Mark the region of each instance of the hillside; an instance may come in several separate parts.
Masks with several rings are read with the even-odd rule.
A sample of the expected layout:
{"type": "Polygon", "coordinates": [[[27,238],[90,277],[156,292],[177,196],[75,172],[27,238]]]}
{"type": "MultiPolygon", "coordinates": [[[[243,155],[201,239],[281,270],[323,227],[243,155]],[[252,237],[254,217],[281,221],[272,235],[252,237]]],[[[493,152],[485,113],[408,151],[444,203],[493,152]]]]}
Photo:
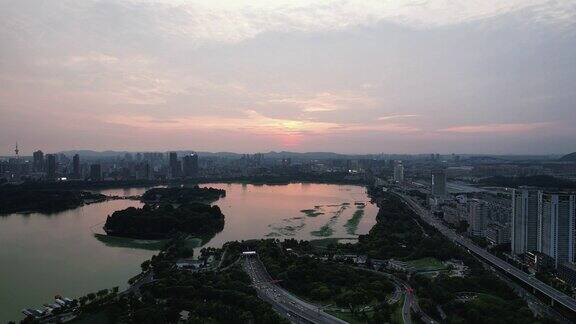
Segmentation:
{"type": "Polygon", "coordinates": [[[576,162],[576,152],[574,152],[569,154],[568,154],[559,159],[561,160],[560,161],[572,162],[576,162]]]}

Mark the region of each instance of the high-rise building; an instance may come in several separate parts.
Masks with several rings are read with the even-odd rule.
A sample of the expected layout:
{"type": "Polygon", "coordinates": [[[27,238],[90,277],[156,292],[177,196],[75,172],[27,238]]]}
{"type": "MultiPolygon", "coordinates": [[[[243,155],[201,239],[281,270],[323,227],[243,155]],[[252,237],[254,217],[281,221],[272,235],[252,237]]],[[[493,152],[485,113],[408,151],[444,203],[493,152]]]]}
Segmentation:
{"type": "Polygon", "coordinates": [[[80,163],[80,159],[79,154],[75,154],[73,157],[73,178],[76,179],[80,179],[81,177],[80,163]]]}
{"type": "Polygon", "coordinates": [[[575,212],[576,204],[576,195],[565,193],[544,193],[540,191],[522,190],[513,190],[512,194],[511,247],[513,253],[517,255],[535,251],[545,254],[553,259],[556,267],[565,262],[574,262],[574,253],[576,216],[575,212]]]}
{"type": "Polygon", "coordinates": [[[539,226],[538,233],[538,250],[554,259],[556,267],[565,262],[574,262],[574,238],[575,232],[574,228],[576,219],[575,211],[576,195],[572,194],[554,193],[546,193],[541,195],[541,211],[538,221],[539,226]]]}
{"type": "Polygon", "coordinates": [[[180,176],[180,172],[181,166],[178,160],[177,153],[175,152],[170,152],[169,155],[169,161],[170,177],[173,178],[180,176]]]}
{"type": "Polygon", "coordinates": [[[33,168],[35,172],[42,172],[44,169],[44,155],[42,151],[40,150],[33,152],[33,168]]]}
{"type": "Polygon", "coordinates": [[[538,222],[541,200],[541,192],[529,190],[512,190],[512,206],[511,229],[511,249],[512,253],[518,255],[538,250],[538,222]]]}
{"type": "Polygon", "coordinates": [[[46,166],[47,178],[53,181],[56,177],[56,155],[52,154],[47,154],[46,157],[46,166]]]}
{"type": "Polygon", "coordinates": [[[139,165],[137,178],[140,179],[147,179],[147,180],[151,179],[151,171],[150,164],[145,162],[144,163],[140,163],[139,165]]]}
{"type": "Polygon", "coordinates": [[[469,232],[474,236],[485,236],[486,227],[489,215],[489,209],[485,201],[474,199],[470,201],[469,216],[468,220],[469,226],[469,232]]]}
{"type": "Polygon", "coordinates": [[[198,173],[198,155],[196,154],[192,154],[184,156],[183,161],[183,173],[185,177],[195,177],[198,173]]]}
{"type": "Polygon", "coordinates": [[[397,161],[394,166],[394,181],[399,183],[403,183],[404,181],[404,169],[403,165],[401,161],[397,161]]]}
{"type": "Polygon", "coordinates": [[[435,197],[436,196],[442,197],[447,195],[447,186],[446,171],[443,169],[438,169],[433,171],[432,172],[431,185],[432,189],[432,193],[435,197]]]}
{"type": "Polygon", "coordinates": [[[501,244],[510,243],[510,231],[509,227],[505,225],[495,224],[490,224],[486,226],[485,236],[488,241],[494,244],[501,244]]]}
{"type": "Polygon", "coordinates": [[[91,164],[90,167],[90,180],[94,181],[98,181],[102,179],[101,165],[99,164],[91,164]]]}

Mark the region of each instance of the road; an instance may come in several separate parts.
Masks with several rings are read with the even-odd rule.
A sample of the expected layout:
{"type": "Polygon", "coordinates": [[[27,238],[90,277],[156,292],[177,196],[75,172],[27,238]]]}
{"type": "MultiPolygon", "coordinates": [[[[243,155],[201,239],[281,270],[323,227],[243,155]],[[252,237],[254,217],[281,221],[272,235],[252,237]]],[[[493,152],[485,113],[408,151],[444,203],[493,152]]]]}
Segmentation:
{"type": "Polygon", "coordinates": [[[402,314],[404,323],[408,324],[412,323],[411,314],[411,309],[417,314],[419,314],[422,321],[428,324],[439,323],[433,319],[429,316],[420,308],[417,297],[414,293],[413,288],[405,281],[389,273],[381,271],[359,267],[353,267],[357,269],[374,273],[384,276],[395,284],[395,286],[401,286],[404,293],[404,302],[402,310],[402,314]]]}
{"type": "Polygon", "coordinates": [[[402,317],[404,324],[412,324],[411,314],[411,310],[413,306],[413,301],[414,301],[413,297],[412,292],[406,291],[403,305],[402,310],[402,317]]]}
{"type": "Polygon", "coordinates": [[[556,302],[564,306],[574,312],[576,312],[576,300],[529,275],[503,260],[497,257],[485,250],[481,248],[468,239],[458,234],[453,230],[444,225],[438,220],[432,217],[428,211],[423,208],[411,198],[403,194],[395,193],[398,195],[426,222],[440,231],[445,236],[454,242],[466,248],[493,266],[496,267],[544,294],[556,302]]]}
{"type": "Polygon", "coordinates": [[[276,285],[257,256],[246,256],[243,263],[243,269],[250,277],[254,287],[258,292],[259,297],[263,300],[269,303],[282,315],[293,323],[308,323],[331,324],[341,324],[348,323],[322,311],[319,307],[306,302],[296,297],[280,287],[276,285]]]}
{"type": "Polygon", "coordinates": [[[135,282],[128,288],[119,294],[120,295],[128,295],[133,293],[138,297],[140,297],[140,288],[144,285],[150,283],[154,281],[153,276],[153,271],[148,271],[144,276],[140,278],[135,282]]]}

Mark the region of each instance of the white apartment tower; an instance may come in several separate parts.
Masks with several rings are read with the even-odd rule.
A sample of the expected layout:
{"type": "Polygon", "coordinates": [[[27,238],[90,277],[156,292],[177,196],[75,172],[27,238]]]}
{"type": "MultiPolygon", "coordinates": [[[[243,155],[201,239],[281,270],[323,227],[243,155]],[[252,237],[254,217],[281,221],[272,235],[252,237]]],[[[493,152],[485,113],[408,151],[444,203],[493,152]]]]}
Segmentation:
{"type": "Polygon", "coordinates": [[[575,233],[574,229],[575,221],[575,195],[571,194],[553,193],[555,194],[542,194],[541,213],[538,221],[539,225],[538,236],[538,250],[554,259],[556,267],[560,264],[566,262],[574,262],[574,237],[575,233]]]}
{"type": "Polygon", "coordinates": [[[468,221],[469,225],[469,232],[474,236],[484,236],[488,219],[489,209],[485,201],[474,199],[470,201],[469,217],[468,221]]]}
{"type": "Polygon", "coordinates": [[[511,229],[511,249],[513,254],[519,255],[528,252],[537,250],[538,226],[538,221],[540,212],[541,198],[541,192],[528,190],[512,190],[512,206],[511,229]]]}
{"type": "Polygon", "coordinates": [[[403,165],[401,161],[398,161],[394,166],[394,181],[399,183],[403,183],[404,181],[404,169],[403,165]]]}
{"type": "Polygon", "coordinates": [[[541,191],[519,190],[513,190],[512,197],[511,242],[512,252],[517,255],[532,251],[537,251],[545,254],[554,259],[556,266],[565,262],[574,262],[575,245],[576,205],[576,195],[572,193],[545,193],[541,191]]]}

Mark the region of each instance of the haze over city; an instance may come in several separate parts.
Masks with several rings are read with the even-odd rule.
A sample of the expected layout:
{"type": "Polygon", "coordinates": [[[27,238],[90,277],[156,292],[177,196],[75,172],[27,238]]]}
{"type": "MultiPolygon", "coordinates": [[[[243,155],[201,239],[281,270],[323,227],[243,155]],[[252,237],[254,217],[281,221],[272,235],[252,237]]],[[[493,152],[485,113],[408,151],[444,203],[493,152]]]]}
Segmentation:
{"type": "Polygon", "coordinates": [[[0,0],[0,323],[18,324],[186,324],[209,323],[270,324],[464,324],[576,324],[576,0],[57,0],[0,0]]]}
{"type": "Polygon", "coordinates": [[[43,2],[19,0],[0,3],[0,155],[12,155],[16,140],[26,155],[39,148],[49,152],[76,149],[144,151],[190,149],[206,151],[260,152],[273,150],[308,151],[332,151],[346,153],[428,153],[561,154],[576,151],[576,90],[576,1],[519,0],[511,1],[250,1],[249,5],[234,1],[71,1],[43,2]]]}

